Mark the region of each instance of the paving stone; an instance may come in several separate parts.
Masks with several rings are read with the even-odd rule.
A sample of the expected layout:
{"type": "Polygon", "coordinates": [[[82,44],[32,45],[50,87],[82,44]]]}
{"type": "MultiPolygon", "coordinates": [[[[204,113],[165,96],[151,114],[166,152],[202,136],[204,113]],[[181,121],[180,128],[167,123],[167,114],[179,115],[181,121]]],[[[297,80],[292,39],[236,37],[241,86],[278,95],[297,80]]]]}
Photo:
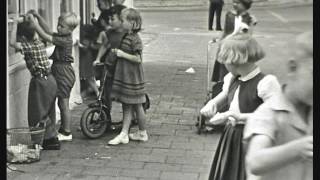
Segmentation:
{"type": "Polygon", "coordinates": [[[139,170],[123,169],[120,174],[122,176],[134,177],[141,178],[147,178],[145,179],[154,178],[159,178],[160,176],[160,171],[156,170],[145,169],[139,170]]]}
{"type": "Polygon", "coordinates": [[[146,162],[144,168],[145,169],[155,170],[166,171],[180,171],[181,169],[181,165],[177,164],[160,163],[146,162]]]}
{"type": "Polygon", "coordinates": [[[50,180],[55,180],[58,176],[60,174],[48,173],[34,173],[24,174],[25,173],[21,174],[15,177],[14,180],[39,180],[43,179],[50,180]]]}
{"type": "Polygon", "coordinates": [[[135,169],[142,169],[144,166],[144,162],[130,161],[132,160],[128,161],[121,161],[115,160],[111,160],[106,163],[106,167],[117,168],[135,169]]]}
{"type": "Polygon", "coordinates": [[[162,172],[161,175],[160,180],[174,180],[172,179],[177,180],[197,180],[199,175],[197,174],[199,173],[192,173],[176,172],[162,172]]]}
{"type": "Polygon", "coordinates": [[[182,165],[181,171],[183,172],[187,172],[202,173],[206,173],[210,171],[211,165],[201,165],[197,164],[199,165],[182,165]]]}
{"type": "Polygon", "coordinates": [[[166,161],[166,163],[183,164],[196,165],[201,164],[199,165],[203,164],[207,164],[205,163],[209,164],[209,162],[205,162],[204,159],[205,158],[197,157],[191,157],[185,158],[185,156],[172,156],[168,155],[168,157],[166,161]]]}
{"type": "Polygon", "coordinates": [[[157,154],[153,154],[151,155],[136,155],[132,156],[130,160],[132,161],[147,162],[155,162],[164,163],[167,157],[167,155],[157,154]]]}
{"type": "Polygon", "coordinates": [[[173,149],[177,149],[192,150],[203,150],[204,148],[204,144],[202,143],[192,143],[186,142],[188,143],[180,142],[174,142],[171,144],[171,148],[173,149]]]}
{"type": "Polygon", "coordinates": [[[93,167],[87,166],[87,168],[86,166],[82,172],[82,174],[91,175],[98,175],[115,176],[119,176],[120,170],[119,168],[102,167],[93,167]]]}

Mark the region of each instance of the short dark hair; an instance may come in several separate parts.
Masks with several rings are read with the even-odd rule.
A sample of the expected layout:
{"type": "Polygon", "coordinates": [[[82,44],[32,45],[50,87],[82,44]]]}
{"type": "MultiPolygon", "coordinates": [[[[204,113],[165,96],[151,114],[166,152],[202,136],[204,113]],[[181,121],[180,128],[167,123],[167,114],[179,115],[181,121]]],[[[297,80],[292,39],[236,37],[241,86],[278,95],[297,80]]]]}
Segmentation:
{"type": "Polygon", "coordinates": [[[32,40],[33,39],[36,32],[35,28],[31,23],[27,21],[23,21],[23,22],[18,24],[17,29],[17,34],[20,38],[21,37],[23,36],[29,40],[32,40]]]}
{"type": "Polygon", "coordinates": [[[253,1],[251,0],[239,0],[241,4],[242,2],[243,6],[247,9],[250,9],[253,1]]]}
{"type": "Polygon", "coordinates": [[[121,15],[122,10],[126,8],[126,6],[122,5],[115,5],[111,7],[111,15],[116,15],[114,14],[118,15],[119,18],[121,15]]]}

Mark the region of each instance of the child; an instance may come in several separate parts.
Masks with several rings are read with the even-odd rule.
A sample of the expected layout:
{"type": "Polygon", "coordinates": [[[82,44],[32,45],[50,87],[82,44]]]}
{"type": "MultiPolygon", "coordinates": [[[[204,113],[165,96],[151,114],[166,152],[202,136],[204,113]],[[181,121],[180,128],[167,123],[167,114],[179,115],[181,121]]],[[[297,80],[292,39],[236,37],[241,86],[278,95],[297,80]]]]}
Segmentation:
{"type": "Polygon", "coordinates": [[[116,64],[116,57],[114,53],[109,50],[116,48],[119,48],[121,43],[124,36],[127,32],[122,26],[122,21],[121,23],[120,17],[122,9],[118,8],[119,9],[115,9],[113,6],[112,9],[112,16],[110,17],[110,21],[111,29],[109,29],[106,33],[106,39],[99,50],[97,57],[93,64],[95,64],[99,63],[103,57],[104,54],[106,54],[106,60],[104,61],[105,65],[105,69],[107,74],[106,80],[104,86],[104,101],[107,106],[111,109],[112,103],[111,98],[110,98],[113,80],[114,73],[116,64]]]}
{"type": "Polygon", "coordinates": [[[248,121],[244,134],[244,139],[249,142],[249,146],[246,160],[248,172],[259,175],[261,180],[281,180],[285,179],[296,180],[313,180],[313,32],[307,32],[298,36],[294,50],[296,55],[294,62],[296,66],[288,75],[288,80],[282,94],[268,101],[259,107],[248,121]]]}
{"type": "Polygon", "coordinates": [[[92,63],[95,57],[94,56],[94,45],[93,41],[95,40],[94,36],[95,30],[94,26],[88,24],[81,27],[80,38],[81,42],[79,43],[80,51],[80,79],[86,80],[85,81],[94,92],[97,98],[99,94],[99,92],[98,88],[95,81],[95,79],[94,72],[92,63]]]}
{"type": "MultiPolygon", "coordinates": [[[[252,2],[252,0],[233,0],[233,6],[234,10],[228,11],[226,14],[224,28],[221,38],[220,37],[221,40],[227,37],[228,35],[237,33],[242,26],[246,25],[248,31],[252,32],[252,28],[257,22],[255,18],[247,12],[251,8],[252,2]]],[[[216,82],[224,80],[223,79],[223,78],[228,72],[225,66],[217,61],[216,60],[214,67],[212,75],[212,81],[216,82]]]]}
{"type": "Polygon", "coordinates": [[[211,180],[245,180],[244,153],[242,143],[242,133],[248,115],[254,111],[260,104],[268,99],[281,89],[276,77],[272,75],[266,75],[262,73],[256,63],[264,57],[264,52],[261,47],[253,37],[247,33],[245,34],[237,34],[221,41],[220,47],[221,49],[218,55],[218,60],[225,65],[229,72],[224,78],[224,83],[222,92],[213,99],[208,102],[200,111],[202,115],[209,117],[214,117],[210,122],[215,124],[217,120],[221,123],[228,122],[219,141],[219,142],[213,161],[209,178],[211,180]],[[229,111],[216,115],[215,115],[220,105],[227,102],[229,111]],[[215,118],[216,116],[220,118],[215,118]]]}
{"type": "Polygon", "coordinates": [[[124,29],[128,30],[128,33],[123,39],[119,49],[113,49],[113,52],[115,52],[117,57],[117,63],[115,71],[113,84],[112,91],[112,97],[122,103],[123,111],[123,124],[121,133],[113,139],[107,143],[111,145],[116,145],[121,143],[126,144],[129,142],[129,136],[131,140],[148,141],[148,136],[145,127],[145,114],[142,105],[146,100],[144,85],[144,75],[142,65],[142,51],[143,47],[142,42],[138,34],[141,29],[142,20],[139,12],[134,9],[130,8],[128,9],[124,9],[121,14],[122,25],[124,29]],[[136,133],[128,134],[130,124],[132,115],[131,114],[133,110],[135,112],[138,119],[139,129],[136,133]]]}
{"type": "Polygon", "coordinates": [[[96,20],[92,19],[91,21],[94,26],[99,29],[99,32],[104,29],[103,22],[101,22],[102,20],[106,22],[104,23],[108,23],[109,21],[109,19],[108,19],[111,14],[111,8],[110,10],[112,4],[112,0],[97,0],[97,5],[100,11],[100,16],[99,14],[98,20],[96,20]]]}
{"type": "Polygon", "coordinates": [[[74,85],[75,81],[75,75],[74,70],[71,64],[75,60],[72,56],[72,50],[73,46],[72,33],[79,23],[76,13],[67,13],[61,14],[58,20],[58,24],[57,29],[58,33],[53,33],[48,27],[44,19],[36,12],[32,11],[33,15],[36,17],[40,24],[35,23],[34,24],[35,20],[32,15],[31,21],[35,26],[36,30],[39,34],[41,38],[48,42],[52,42],[55,46],[54,52],[50,58],[53,59],[52,72],[57,82],[58,89],[57,94],[58,100],[58,104],[61,114],[61,125],[58,136],[59,141],[72,141],[71,127],[71,113],[69,107],[69,99],[71,90],[74,85]]]}
{"type": "Polygon", "coordinates": [[[29,86],[28,103],[28,123],[30,127],[34,127],[42,122],[46,123],[46,127],[44,139],[43,144],[43,149],[48,150],[60,150],[60,142],[58,141],[57,134],[55,127],[55,116],[49,116],[53,113],[55,105],[54,103],[56,95],[57,90],[57,86],[56,81],[52,75],[50,69],[50,65],[43,42],[38,39],[35,28],[28,20],[33,15],[28,14],[23,22],[17,25],[18,19],[13,20],[13,27],[10,40],[10,45],[14,47],[17,50],[21,51],[24,56],[28,70],[29,70],[32,76],[29,86]],[[18,35],[20,42],[16,42],[16,35],[18,35]]]}

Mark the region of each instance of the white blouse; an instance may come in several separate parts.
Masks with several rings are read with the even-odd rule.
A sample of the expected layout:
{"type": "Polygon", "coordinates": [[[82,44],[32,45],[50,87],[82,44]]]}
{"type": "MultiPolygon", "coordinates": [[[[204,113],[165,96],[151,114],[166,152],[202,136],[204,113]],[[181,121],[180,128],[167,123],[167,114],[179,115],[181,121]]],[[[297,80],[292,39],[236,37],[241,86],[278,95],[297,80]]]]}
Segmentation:
{"type": "MultiPolygon", "coordinates": [[[[281,92],[281,86],[277,79],[274,75],[268,75],[264,76],[264,78],[260,80],[257,86],[258,97],[260,97],[263,101],[264,102],[268,99],[280,92],[281,92]]],[[[239,87],[238,87],[235,92],[233,100],[232,100],[230,105],[229,110],[235,112],[240,113],[239,102],[239,87]]],[[[223,92],[228,94],[230,83],[234,76],[230,73],[228,73],[224,78],[223,92]]],[[[247,81],[253,78],[261,72],[260,68],[258,67],[245,76],[239,78],[239,80],[243,81],[247,81]]]]}

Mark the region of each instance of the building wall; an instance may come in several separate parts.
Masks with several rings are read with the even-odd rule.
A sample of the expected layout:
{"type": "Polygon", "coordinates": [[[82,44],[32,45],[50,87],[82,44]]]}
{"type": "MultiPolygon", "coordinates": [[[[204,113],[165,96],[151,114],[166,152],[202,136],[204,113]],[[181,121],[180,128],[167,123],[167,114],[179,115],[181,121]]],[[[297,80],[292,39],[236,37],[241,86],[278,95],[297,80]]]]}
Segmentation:
{"type": "MultiPolygon", "coordinates": [[[[22,127],[27,126],[27,112],[28,92],[29,84],[31,77],[29,72],[25,64],[23,57],[20,53],[16,53],[12,48],[8,46],[7,51],[8,51],[7,62],[7,121],[7,128],[22,127]]],[[[13,17],[19,15],[18,12],[22,14],[26,13],[29,9],[35,9],[39,11],[46,19],[49,25],[55,32],[58,18],[60,14],[60,6],[64,7],[66,3],[67,5],[68,11],[72,11],[79,15],[79,0],[8,0],[7,3],[11,9],[8,9],[8,18],[13,17]]],[[[71,109],[77,103],[81,103],[80,91],[79,74],[79,62],[78,47],[75,45],[73,49],[73,55],[75,58],[75,63],[73,63],[74,68],[76,73],[76,82],[74,87],[71,93],[70,102],[71,109]]],[[[79,39],[79,27],[77,27],[73,34],[74,40],[79,39]]],[[[11,27],[9,20],[7,32],[8,37],[10,37],[11,27]]]]}

